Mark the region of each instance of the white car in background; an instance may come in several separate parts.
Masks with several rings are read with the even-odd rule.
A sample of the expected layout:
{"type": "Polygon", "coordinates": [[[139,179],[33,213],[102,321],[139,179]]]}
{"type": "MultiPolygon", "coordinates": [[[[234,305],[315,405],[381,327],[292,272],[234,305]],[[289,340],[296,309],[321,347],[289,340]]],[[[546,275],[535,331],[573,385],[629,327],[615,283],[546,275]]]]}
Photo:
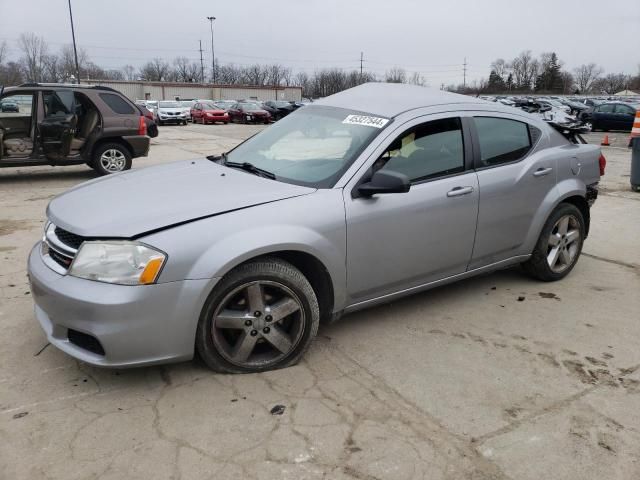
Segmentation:
{"type": "Polygon", "coordinates": [[[177,101],[159,101],[157,111],[157,121],[158,125],[162,125],[166,123],[173,123],[186,125],[190,114],[189,110],[182,106],[181,102],[177,101]]]}

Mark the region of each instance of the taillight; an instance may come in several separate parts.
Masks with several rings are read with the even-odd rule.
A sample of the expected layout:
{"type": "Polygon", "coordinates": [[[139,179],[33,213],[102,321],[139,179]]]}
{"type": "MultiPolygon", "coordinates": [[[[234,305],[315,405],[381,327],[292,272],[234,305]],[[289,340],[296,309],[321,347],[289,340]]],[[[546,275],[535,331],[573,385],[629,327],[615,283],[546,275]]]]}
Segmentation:
{"type": "Polygon", "coordinates": [[[147,134],[147,129],[146,122],[144,116],[141,115],[139,118],[138,135],[142,136],[147,134]]]}
{"type": "Polygon", "coordinates": [[[603,154],[601,152],[599,159],[599,164],[600,176],[604,176],[605,172],[606,164],[606,160],[603,154]]]}

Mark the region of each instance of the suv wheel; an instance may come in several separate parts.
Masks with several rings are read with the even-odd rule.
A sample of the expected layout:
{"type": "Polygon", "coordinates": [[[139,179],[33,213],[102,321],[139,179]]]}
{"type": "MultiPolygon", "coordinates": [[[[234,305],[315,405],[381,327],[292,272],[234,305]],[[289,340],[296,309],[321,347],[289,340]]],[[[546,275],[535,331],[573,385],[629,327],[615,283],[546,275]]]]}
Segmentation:
{"type": "Polygon", "coordinates": [[[132,159],[128,149],[118,143],[107,143],[99,146],[94,150],[93,159],[93,168],[101,175],[106,175],[120,172],[131,169],[132,163],[132,159]]]}
{"type": "Polygon", "coordinates": [[[559,280],[567,276],[574,267],[581,253],[585,235],[584,219],[579,209],[572,204],[562,203],[552,212],[545,225],[530,259],[523,264],[525,271],[535,278],[544,281],[552,281],[559,280]]]}
{"type": "Polygon", "coordinates": [[[196,335],[196,348],[201,357],[212,370],[225,373],[248,373],[277,369],[297,364],[317,333],[319,322],[319,308],[315,292],[304,275],[291,264],[276,258],[264,258],[240,266],[226,275],[214,289],[207,300],[201,314],[196,335]]]}

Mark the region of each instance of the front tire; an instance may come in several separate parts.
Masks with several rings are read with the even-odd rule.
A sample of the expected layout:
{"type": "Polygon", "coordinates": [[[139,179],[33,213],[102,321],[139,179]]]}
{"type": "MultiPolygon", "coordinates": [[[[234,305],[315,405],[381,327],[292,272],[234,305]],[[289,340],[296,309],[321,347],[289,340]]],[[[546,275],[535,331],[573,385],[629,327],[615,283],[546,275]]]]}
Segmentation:
{"type": "Polygon", "coordinates": [[[319,323],[319,306],[314,290],[304,275],[291,264],[277,258],[266,257],[237,267],[225,276],[210,294],[201,313],[196,336],[196,349],[203,360],[212,370],[223,373],[252,373],[288,367],[298,362],[316,335],[319,323]]]}
{"type": "Polygon", "coordinates": [[[530,275],[539,280],[548,282],[560,280],[569,274],[577,262],[581,253],[585,236],[585,222],[582,214],[576,206],[566,203],[561,203],[552,213],[546,222],[531,256],[523,265],[524,270],[530,275]]]}
{"type": "Polygon", "coordinates": [[[129,170],[132,165],[132,159],[131,154],[128,149],[119,143],[106,143],[98,146],[94,151],[92,163],[93,168],[102,176],[129,170]]]}

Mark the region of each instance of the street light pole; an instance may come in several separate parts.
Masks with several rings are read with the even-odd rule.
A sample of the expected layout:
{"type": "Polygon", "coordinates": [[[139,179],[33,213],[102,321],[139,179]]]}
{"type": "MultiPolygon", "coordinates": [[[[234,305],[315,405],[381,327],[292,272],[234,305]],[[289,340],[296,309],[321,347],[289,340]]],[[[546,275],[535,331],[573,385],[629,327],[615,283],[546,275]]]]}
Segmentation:
{"type": "Polygon", "coordinates": [[[74,53],[75,61],[75,66],[78,84],[81,83],[79,66],[78,59],[76,43],[73,18],[72,15],[71,0],[68,0],[68,4],[72,36],[74,53]]]}
{"type": "Polygon", "coordinates": [[[207,18],[210,22],[211,38],[212,60],[212,83],[215,83],[216,79],[215,64],[214,43],[213,30],[213,21],[217,19],[215,18],[217,17],[209,16],[207,18]]]}

